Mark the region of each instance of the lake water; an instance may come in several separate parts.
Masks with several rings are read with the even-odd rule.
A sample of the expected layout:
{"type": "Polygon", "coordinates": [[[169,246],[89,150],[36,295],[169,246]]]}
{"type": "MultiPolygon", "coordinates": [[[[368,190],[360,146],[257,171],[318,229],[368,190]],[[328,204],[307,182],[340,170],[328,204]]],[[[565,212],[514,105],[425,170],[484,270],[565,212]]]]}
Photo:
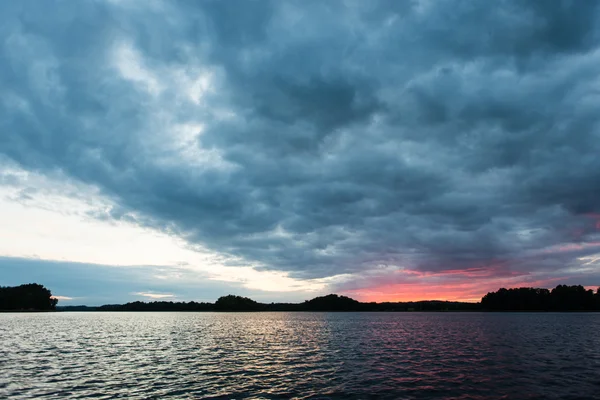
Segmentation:
{"type": "Polygon", "coordinates": [[[307,398],[474,399],[569,398],[600,399],[600,313],[219,313],[43,313],[39,314],[0,314],[0,398],[91,398],[307,398]]]}

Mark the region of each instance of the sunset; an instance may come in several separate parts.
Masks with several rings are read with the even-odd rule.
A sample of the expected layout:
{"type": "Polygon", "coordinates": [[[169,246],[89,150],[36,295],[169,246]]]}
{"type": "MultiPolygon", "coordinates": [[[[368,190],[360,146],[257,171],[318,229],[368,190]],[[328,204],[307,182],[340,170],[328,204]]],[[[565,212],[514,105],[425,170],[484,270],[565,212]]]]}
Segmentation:
{"type": "Polygon", "coordinates": [[[298,300],[329,292],[354,293],[368,299],[479,298],[489,290],[510,284],[551,286],[554,282],[599,285],[600,227],[600,165],[595,106],[598,53],[586,24],[594,24],[582,6],[568,18],[555,19],[562,11],[525,6],[523,11],[572,30],[568,41],[558,41],[547,28],[512,22],[509,11],[488,12],[467,2],[455,16],[473,22],[459,25],[438,18],[444,8],[428,2],[401,2],[385,12],[359,2],[341,12],[327,3],[241,3],[254,11],[232,13],[226,2],[197,7],[186,2],[84,1],[57,8],[49,2],[9,2],[3,5],[2,120],[0,198],[0,263],[5,284],[20,283],[24,275],[33,281],[50,269],[56,294],[94,305],[106,296],[121,301],[144,297],[136,293],[163,292],[180,299],[208,299],[234,291],[274,300],[298,300]],[[110,275],[103,272],[110,265],[116,276],[136,276],[107,293],[100,293],[110,275]],[[524,38],[511,50],[506,24],[524,38]],[[445,42],[442,33],[451,28],[463,43],[445,42]],[[486,23],[487,38],[470,34],[486,23]]]}
{"type": "MultiPolygon", "coordinates": [[[[75,312],[128,311],[284,312],[441,311],[592,311],[600,291],[600,2],[557,0],[500,1],[174,0],[6,0],[0,3],[0,288],[5,288],[5,310],[46,311],[73,318],[75,312]]],[[[106,323],[117,331],[136,331],[121,314],[106,323]]],[[[265,398],[270,392],[241,392],[237,398],[265,398]]],[[[237,391],[209,392],[217,398],[231,398],[237,391]]],[[[133,398],[160,398],[162,393],[150,391],[133,398]]],[[[301,396],[301,390],[277,398],[316,396],[328,391],[301,396]]],[[[392,398],[412,398],[409,394],[397,392],[392,398]]],[[[312,326],[300,316],[296,326],[312,326]]],[[[137,322],[147,327],[166,322],[137,322]]],[[[181,326],[197,326],[186,320],[181,326]]]]}

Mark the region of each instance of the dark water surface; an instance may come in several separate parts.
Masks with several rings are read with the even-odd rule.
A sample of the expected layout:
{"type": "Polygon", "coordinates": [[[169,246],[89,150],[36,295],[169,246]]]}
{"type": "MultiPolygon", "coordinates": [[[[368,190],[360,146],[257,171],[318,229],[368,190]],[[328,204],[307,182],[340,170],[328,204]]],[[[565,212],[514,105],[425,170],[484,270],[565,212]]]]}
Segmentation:
{"type": "Polygon", "coordinates": [[[600,399],[600,313],[223,313],[50,313],[46,314],[0,314],[0,398],[313,398],[468,399],[573,398],[600,399]]]}

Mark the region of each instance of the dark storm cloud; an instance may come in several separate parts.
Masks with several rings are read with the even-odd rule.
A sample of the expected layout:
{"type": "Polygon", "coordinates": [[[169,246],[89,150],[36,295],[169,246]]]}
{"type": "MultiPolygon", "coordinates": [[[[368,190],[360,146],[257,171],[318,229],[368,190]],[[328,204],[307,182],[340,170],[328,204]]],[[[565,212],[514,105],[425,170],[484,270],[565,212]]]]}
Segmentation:
{"type": "Polygon", "coordinates": [[[89,2],[12,2],[3,4],[0,53],[0,152],[26,169],[61,172],[97,187],[119,205],[109,218],[135,218],[139,223],[164,229],[219,252],[237,255],[261,268],[287,271],[298,277],[321,277],[362,271],[384,263],[424,271],[488,268],[502,276],[515,267],[524,272],[559,269],[575,258],[560,258],[561,266],[540,256],[527,263],[520,261],[536,250],[571,242],[585,243],[599,240],[594,214],[600,212],[599,49],[597,2],[541,1],[375,2],[148,2],[89,2]],[[193,71],[197,67],[211,70],[212,86],[196,104],[182,95],[191,85],[179,83],[176,71],[193,71]],[[185,147],[197,155],[186,158],[171,149],[174,125],[200,121],[203,133],[185,147]],[[115,50],[125,43],[142,60],[127,77],[114,68],[115,50]],[[205,153],[217,154],[220,165],[193,163],[205,153]],[[499,259],[506,268],[489,267],[499,259]]]}

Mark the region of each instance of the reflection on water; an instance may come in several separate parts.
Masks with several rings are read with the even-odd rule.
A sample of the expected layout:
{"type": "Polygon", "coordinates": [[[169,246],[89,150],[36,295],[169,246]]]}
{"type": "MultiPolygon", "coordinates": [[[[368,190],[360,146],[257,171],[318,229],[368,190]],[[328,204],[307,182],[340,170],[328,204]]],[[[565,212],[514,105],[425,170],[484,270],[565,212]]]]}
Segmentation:
{"type": "Polygon", "coordinates": [[[60,397],[85,398],[246,398],[434,398],[600,398],[600,313],[577,314],[543,313],[250,313],[54,313],[50,314],[0,314],[0,398],[60,397]]]}

